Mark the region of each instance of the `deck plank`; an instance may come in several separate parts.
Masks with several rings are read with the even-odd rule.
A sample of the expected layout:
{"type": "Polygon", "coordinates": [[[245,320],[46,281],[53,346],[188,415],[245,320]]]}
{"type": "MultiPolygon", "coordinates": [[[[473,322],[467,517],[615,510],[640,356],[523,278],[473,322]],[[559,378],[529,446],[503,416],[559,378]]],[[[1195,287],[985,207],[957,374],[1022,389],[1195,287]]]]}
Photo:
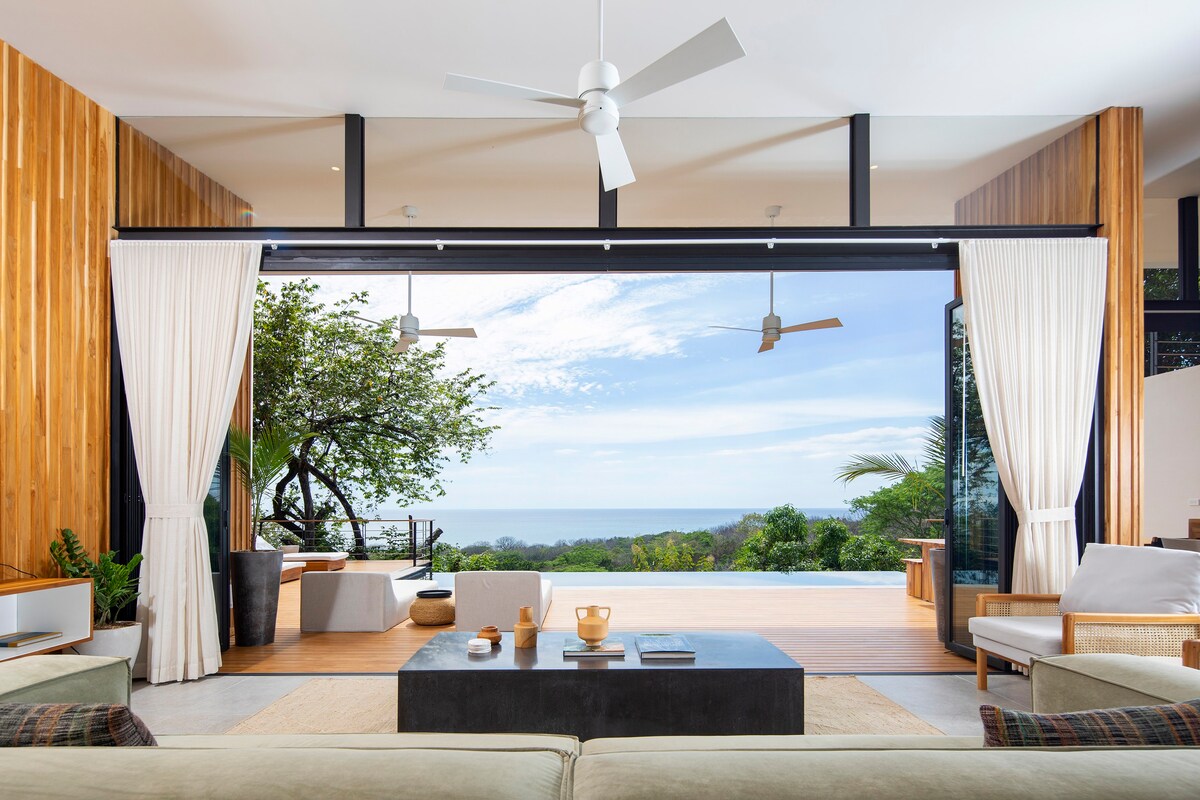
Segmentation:
{"type": "MultiPolygon", "coordinates": [[[[613,631],[747,630],[759,633],[803,665],[809,673],[924,673],[973,672],[973,662],[945,651],[937,639],[933,605],[907,596],[903,587],[758,587],[657,588],[641,587],[556,587],[552,605],[544,626],[545,630],[573,630],[576,606],[595,604],[611,607],[613,631]]],[[[222,673],[265,674],[297,673],[318,674],[391,673],[404,664],[432,635],[455,627],[419,627],[409,620],[383,633],[299,633],[300,581],[282,585],[275,644],[256,647],[231,647],[223,656],[222,673]]],[[[389,562],[350,563],[346,569],[383,570],[389,562]]]]}

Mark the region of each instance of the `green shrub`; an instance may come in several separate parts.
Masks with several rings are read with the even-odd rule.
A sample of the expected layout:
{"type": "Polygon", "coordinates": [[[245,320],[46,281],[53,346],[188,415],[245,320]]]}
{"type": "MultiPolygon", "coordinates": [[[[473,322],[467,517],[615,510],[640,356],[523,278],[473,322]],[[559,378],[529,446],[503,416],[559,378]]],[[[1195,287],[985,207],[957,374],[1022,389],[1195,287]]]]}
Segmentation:
{"type": "Polygon", "coordinates": [[[843,569],[841,561],[841,549],[850,538],[849,530],[845,523],[839,520],[830,518],[817,521],[813,526],[813,542],[811,550],[814,558],[821,566],[825,570],[835,571],[843,569]]]}
{"type": "Polygon", "coordinates": [[[842,546],[840,553],[841,569],[849,571],[903,571],[902,556],[896,544],[891,540],[877,533],[866,533],[859,536],[851,538],[842,546]]]}

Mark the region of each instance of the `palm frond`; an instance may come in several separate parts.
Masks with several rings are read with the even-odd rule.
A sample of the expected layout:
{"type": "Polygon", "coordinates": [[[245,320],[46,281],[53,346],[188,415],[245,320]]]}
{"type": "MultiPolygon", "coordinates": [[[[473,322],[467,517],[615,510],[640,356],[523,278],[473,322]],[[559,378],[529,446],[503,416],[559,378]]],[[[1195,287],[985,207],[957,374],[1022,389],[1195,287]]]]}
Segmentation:
{"type": "Polygon", "coordinates": [[[899,454],[852,454],[849,461],[842,465],[835,477],[845,483],[868,475],[881,477],[892,480],[902,480],[918,471],[916,467],[899,454]]]}
{"type": "Polygon", "coordinates": [[[925,458],[926,466],[935,466],[944,470],[945,466],[946,446],[946,420],[944,416],[939,415],[930,417],[929,429],[926,434],[922,452],[925,458]]]}

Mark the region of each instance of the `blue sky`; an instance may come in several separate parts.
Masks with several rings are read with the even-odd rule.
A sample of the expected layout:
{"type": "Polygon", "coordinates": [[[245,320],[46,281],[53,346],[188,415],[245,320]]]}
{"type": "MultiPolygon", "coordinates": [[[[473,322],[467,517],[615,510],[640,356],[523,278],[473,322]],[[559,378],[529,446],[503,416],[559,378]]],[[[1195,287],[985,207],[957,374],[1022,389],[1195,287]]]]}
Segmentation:
{"type": "MultiPolygon", "coordinates": [[[[844,328],[787,334],[771,353],[756,354],[761,338],[753,333],[712,330],[709,324],[759,328],[768,305],[768,274],[530,276],[415,276],[413,309],[424,327],[475,326],[479,340],[448,340],[446,361],[452,370],[470,366],[494,378],[492,422],[501,426],[488,452],[446,469],[447,494],[433,508],[609,508],[770,507],[787,501],[801,507],[838,507],[880,485],[865,478],[846,487],[832,477],[849,452],[898,452],[917,457],[928,416],[943,412],[943,307],[953,294],[951,273],[786,273],[776,275],[775,310],[787,325],[838,315],[844,328]]],[[[320,276],[323,300],[366,288],[373,318],[404,313],[404,277],[320,276]]]]}

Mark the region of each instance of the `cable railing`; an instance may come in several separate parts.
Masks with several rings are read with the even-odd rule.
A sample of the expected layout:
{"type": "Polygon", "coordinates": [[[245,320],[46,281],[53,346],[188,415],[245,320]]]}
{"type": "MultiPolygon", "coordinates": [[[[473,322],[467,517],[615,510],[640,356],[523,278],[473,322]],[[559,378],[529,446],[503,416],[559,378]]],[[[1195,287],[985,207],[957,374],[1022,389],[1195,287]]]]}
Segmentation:
{"type": "Polygon", "coordinates": [[[263,536],[272,545],[297,545],[302,549],[345,551],[353,558],[410,561],[413,567],[427,567],[431,564],[433,547],[442,531],[434,526],[434,520],[409,516],[405,518],[377,519],[356,518],[298,519],[265,519],[263,536]]]}

